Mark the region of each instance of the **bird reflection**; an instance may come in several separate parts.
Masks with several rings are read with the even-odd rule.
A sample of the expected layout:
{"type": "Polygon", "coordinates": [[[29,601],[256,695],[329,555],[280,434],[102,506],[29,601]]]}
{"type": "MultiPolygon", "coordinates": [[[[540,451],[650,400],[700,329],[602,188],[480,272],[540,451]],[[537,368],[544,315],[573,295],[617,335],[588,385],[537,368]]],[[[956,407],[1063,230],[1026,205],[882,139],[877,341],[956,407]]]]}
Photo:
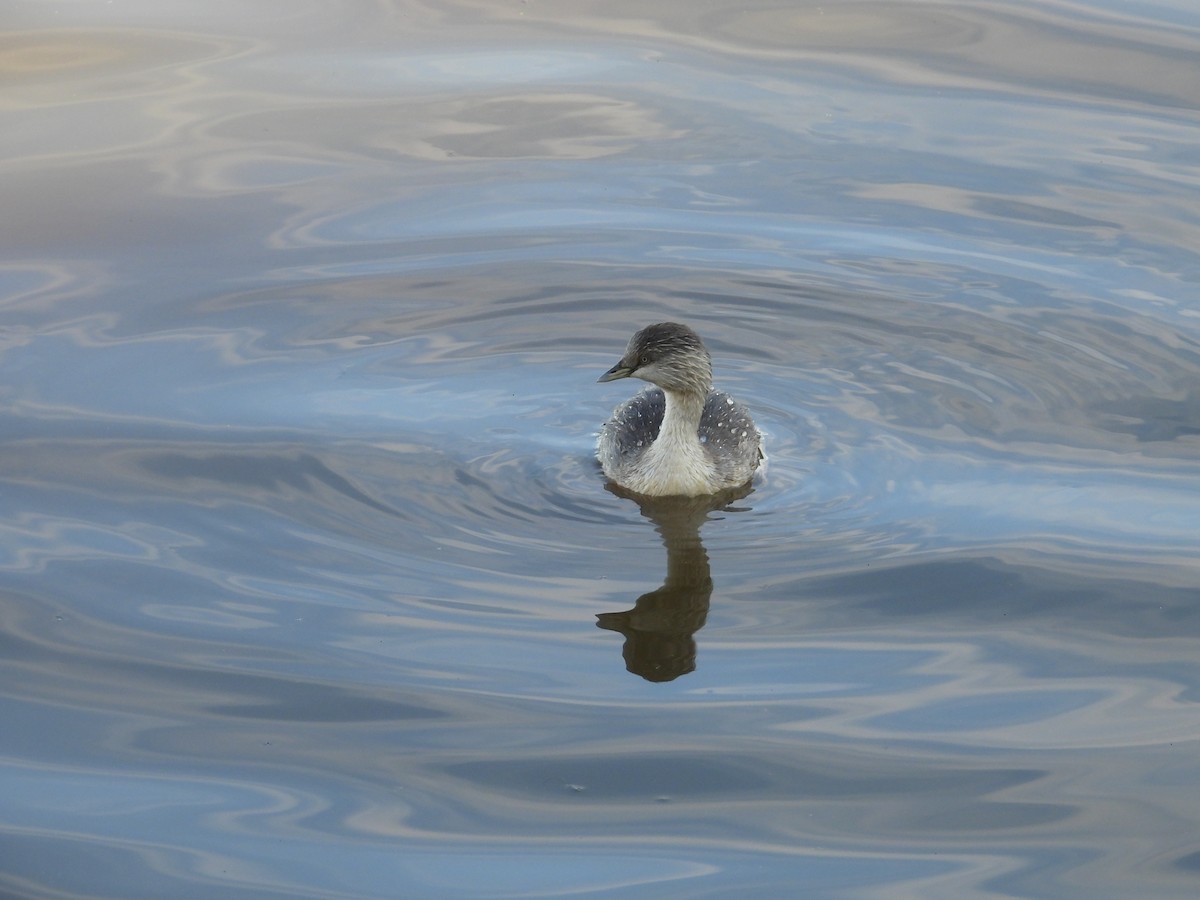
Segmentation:
{"type": "Polygon", "coordinates": [[[643,516],[653,522],[662,539],[667,552],[667,574],[662,586],[639,597],[631,610],[598,614],[597,627],[622,633],[625,639],[622,653],[628,671],[652,682],[668,682],[693,671],[696,666],[696,643],[693,635],[706,623],[712,589],[709,559],[700,537],[700,528],[712,512],[729,508],[729,504],[748,495],[753,489],[748,485],[716,494],[697,497],[650,497],[629,492],[610,482],[608,491],[636,502],[643,516]]]}

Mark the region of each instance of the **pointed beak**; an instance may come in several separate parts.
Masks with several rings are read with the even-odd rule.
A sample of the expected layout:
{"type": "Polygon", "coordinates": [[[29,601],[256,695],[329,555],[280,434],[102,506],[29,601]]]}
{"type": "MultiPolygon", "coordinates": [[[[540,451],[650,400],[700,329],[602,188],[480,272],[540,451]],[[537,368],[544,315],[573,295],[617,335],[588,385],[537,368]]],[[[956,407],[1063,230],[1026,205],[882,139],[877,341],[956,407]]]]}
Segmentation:
{"type": "Polygon", "coordinates": [[[597,383],[603,383],[628,377],[632,375],[633,369],[621,362],[619,362],[598,378],[597,383]]]}

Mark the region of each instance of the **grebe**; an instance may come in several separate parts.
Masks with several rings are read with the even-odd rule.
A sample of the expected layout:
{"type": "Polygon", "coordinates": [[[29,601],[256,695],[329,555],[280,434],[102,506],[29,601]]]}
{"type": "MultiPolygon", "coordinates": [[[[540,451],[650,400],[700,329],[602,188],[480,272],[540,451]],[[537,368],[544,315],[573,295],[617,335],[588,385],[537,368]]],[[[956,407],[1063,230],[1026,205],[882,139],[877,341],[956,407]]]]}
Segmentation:
{"type": "Polygon", "coordinates": [[[727,394],[713,390],[710,356],[699,336],[690,328],[678,323],[659,323],[644,328],[631,337],[623,358],[597,381],[606,382],[632,376],[655,384],[618,406],[600,430],[596,453],[606,476],[618,485],[636,493],[652,496],[701,496],[749,483],[761,459],[760,435],[747,410],[727,394]]]}

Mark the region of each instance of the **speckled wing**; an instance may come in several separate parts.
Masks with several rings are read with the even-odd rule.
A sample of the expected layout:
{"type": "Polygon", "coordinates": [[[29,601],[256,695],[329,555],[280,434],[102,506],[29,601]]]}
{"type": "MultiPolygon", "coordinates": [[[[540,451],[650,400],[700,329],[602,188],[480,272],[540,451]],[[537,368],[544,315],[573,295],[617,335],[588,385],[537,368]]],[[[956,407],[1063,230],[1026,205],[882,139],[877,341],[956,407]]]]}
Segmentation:
{"type": "Polygon", "coordinates": [[[665,409],[665,396],[661,388],[653,387],[642,391],[615,408],[611,416],[601,427],[598,443],[598,457],[606,473],[621,471],[645,451],[658,436],[665,409]]]}
{"type": "Polygon", "coordinates": [[[725,481],[730,484],[740,484],[749,480],[757,468],[762,456],[760,445],[760,435],[747,409],[726,393],[714,390],[707,397],[698,432],[701,441],[725,481]]]}

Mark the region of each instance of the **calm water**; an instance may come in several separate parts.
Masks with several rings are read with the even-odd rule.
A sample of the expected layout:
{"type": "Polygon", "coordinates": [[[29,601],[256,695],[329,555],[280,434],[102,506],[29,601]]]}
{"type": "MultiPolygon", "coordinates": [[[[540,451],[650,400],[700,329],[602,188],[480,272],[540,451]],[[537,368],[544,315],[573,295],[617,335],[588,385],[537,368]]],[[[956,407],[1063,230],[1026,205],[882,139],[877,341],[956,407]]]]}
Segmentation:
{"type": "Polygon", "coordinates": [[[1194,1],[744,2],[127,2],[14,4],[0,46],[0,343],[0,780],[0,894],[21,898],[304,897],[1190,897],[1200,892],[1200,16],[1194,1]],[[749,495],[726,506],[639,504],[608,491],[590,455],[595,428],[632,385],[595,383],[636,327],[665,318],[689,322],[709,340],[719,385],[748,402],[766,434],[770,464],[749,495]]]}

